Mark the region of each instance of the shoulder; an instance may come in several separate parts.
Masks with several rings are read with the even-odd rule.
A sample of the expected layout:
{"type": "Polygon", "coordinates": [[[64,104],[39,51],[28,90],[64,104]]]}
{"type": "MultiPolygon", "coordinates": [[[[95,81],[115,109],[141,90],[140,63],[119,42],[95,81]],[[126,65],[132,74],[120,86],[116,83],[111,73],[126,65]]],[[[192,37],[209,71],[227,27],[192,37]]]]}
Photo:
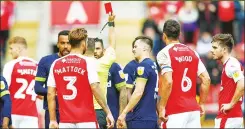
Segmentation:
{"type": "Polygon", "coordinates": [[[125,69],[127,67],[131,67],[135,66],[139,64],[140,63],[136,62],[136,60],[134,60],[130,61],[130,62],[126,64],[125,69]]]}
{"type": "Polygon", "coordinates": [[[13,60],[12,60],[8,62],[4,65],[4,68],[9,68],[14,67],[15,64],[21,60],[15,59],[13,60]]]}
{"type": "Polygon", "coordinates": [[[234,57],[230,57],[227,62],[225,66],[225,73],[229,76],[230,76],[234,73],[238,71],[242,71],[240,62],[235,58],[234,57]]]}
{"type": "Polygon", "coordinates": [[[139,62],[139,67],[143,67],[141,66],[146,67],[154,65],[154,63],[151,59],[147,58],[148,59],[144,59],[140,64],[139,62]]]}

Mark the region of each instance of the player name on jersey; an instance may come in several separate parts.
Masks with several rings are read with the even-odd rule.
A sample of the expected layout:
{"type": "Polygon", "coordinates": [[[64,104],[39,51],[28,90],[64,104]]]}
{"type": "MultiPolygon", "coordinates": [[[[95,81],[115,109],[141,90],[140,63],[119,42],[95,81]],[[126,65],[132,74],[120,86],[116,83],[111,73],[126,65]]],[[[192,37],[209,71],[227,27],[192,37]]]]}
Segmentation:
{"type": "Polygon", "coordinates": [[[16,71],[22,75],[26,75],[26,74],[35,76],[37,72],[36,70],[30,69],[19,69],[16,71]]]}
{"type": "Polygon", "coordinates": [[[65,66],[67,67],[63,67],[59,69],[54,69],[54,72],[58,74],[58,75],[63,73],[70,72],[74,72],[78,73],[82,75],[84,75],[84,74],[86,70],[83,69],[75,66],[65,66]]]}

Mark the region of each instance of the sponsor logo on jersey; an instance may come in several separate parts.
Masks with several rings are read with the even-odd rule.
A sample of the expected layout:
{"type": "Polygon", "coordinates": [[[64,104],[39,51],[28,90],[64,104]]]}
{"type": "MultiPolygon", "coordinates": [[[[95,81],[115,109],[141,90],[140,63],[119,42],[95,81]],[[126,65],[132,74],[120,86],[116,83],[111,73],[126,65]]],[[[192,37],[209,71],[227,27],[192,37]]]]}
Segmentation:
{"type": "Polygon", "coordinates": [[[138,75],[143,75],[144,73],[144,67],[138,67],[137,70],[138,75]]]}

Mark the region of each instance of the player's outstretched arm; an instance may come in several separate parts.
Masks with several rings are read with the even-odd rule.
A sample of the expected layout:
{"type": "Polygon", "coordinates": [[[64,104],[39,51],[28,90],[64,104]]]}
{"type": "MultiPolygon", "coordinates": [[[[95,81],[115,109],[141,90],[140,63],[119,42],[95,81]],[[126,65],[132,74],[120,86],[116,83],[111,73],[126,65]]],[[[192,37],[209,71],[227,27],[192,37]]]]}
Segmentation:
{"type": "Polygon", "coordinates": [[[107,105],[105,97],[101,94],[101,89],[99,85],[101,84],[97,82],[96,83],[92,83],[91,86],[92,92],[96,100],[100,105],[103,109],[107,115],[107,127],[109,128],[113,128],[114,126],[114,119],[108,105],[107,105]]]}
{"type": "Polygon", "coordinates": [[[115,49],[116,47],[116,39],[115,28],[114,30],[115,26],[114,19],[115,19],[115,15],[112,13],[110,13],[108,19],[109,33],[108,38],[109,36],[109,46],[115,49]]]}
{"type": "Polygon", "coordinates": [[[209,75],[207,71],[204,72],[199,75],[200,81],[201,79],[200,94],[200,99],[199,104],[201,108],[201,115],[204,115],[205,113],[204,105],[206,101],[208,94],[209,89],[210,87],[210,83],[211,81],[209,75]]]}

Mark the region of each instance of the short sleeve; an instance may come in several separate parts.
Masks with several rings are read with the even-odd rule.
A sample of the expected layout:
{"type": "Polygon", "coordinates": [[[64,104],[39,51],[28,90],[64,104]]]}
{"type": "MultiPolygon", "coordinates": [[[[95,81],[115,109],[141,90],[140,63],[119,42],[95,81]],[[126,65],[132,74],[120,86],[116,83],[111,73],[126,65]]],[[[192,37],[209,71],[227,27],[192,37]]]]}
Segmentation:
{"type": "Polygon", "coordinates": [[[6,81],[9,87],[11,84],[11,76],[13,75],[11,75],[13,71],[14,66],[16,62],[16,60],[12,60],[14,61],[11,61],[5,64],[3,70],[3,75],[6,80],[6,81]]]}
{"type": "Polygon", "coordinates": [[[200,58],[198,64],[198,69],[197,74],[198,76],[207,70],[206,69],[206,68],[200,58]]]}
{"type": "Polygon", "coordinates": [[[141,78],[148,79],[150,74],[150,71],[149,70],[151,69],[147,68],[147,64],[142,64],[144,63],[140,64],[137,68],[137,78],[141,78]]]}
{"type": "Polygon", "coordinates": [[[96,64],[97,62],[91,58],[92,59],[88,58],[87,59],[87,66],[88,76],[89,84],[96,83],[96,82],[100,82],[99,79],[98,74],[96,70],[96,64]]]}
{"type": "Polygon", "coordinates": [[[3,80],[1,80],[1,85],[0,90],[1,88],[0,97],[6,96],[4,95],[10,94],[8,90],[8,87],[5,81],[3,80]]]}
{"type": "Polygon", "coordinates": [[[173,71],[171,65],[171,60],[168,52],[167,49],[162,49],[157,55],[157,62],[159,65],[161,69],[161,74],[163,75],[164,73],[173,71]]]}
{"type": "Polygon", "coordinates": [[[133,88],[134,83],[135,79],[136,74],[135,76],[135,70],[132,70],[129,65],[126,65],[124,69],[123,70],[123,71],[125,75],[125,80],[128,88],[133,88]]]}
{"type": "Polygon", "coordinates": [[[225,72],[228,77],[233,78],[234,82],[238,82],[240,79],[244,78],[244,77],[241,67],[240,63],[235,59],[231,58],[229,62],[228,61],[225,67],[225,72]]]}
{"type": "Polygon", "coordinates": [[[45,66],[45,61],[47,61],[42,58],[38,64],[36,78],[35,76],[35,81],[44,82],[45,82],[47,77],[48,77],[48,72],[49,72],[45,66]]]}
{"type": "Polygon", "coordinates": [[[115,85],[117,89],[123,86],[125,86],[125,76],[123,71],[121,67],[117,64],[116,64],[113,70],[113,75],[112,73],[113,76],[112,77],[115,83],[115,85]]]}
{"type": "Polygon", "coordinates": [[[50,68],[50,70],[47,82],[47,86],[52,87],[56,87],[56,84],[53,71],[54,65],[56,64],[56,60],[55,62],[53,62],[50,68]]]}

